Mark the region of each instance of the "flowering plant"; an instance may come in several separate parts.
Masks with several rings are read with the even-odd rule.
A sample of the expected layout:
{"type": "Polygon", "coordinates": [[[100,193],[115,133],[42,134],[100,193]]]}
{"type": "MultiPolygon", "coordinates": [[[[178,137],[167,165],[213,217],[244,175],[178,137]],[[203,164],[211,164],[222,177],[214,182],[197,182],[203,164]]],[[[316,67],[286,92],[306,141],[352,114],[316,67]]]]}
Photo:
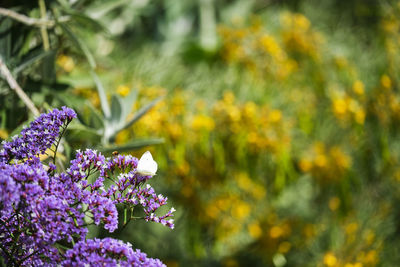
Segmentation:
{"type": "Polygon", "coordinates": [[[58,171],[56,165],[56,153],[62,136],[68,125],[76,115],[72,109],[64,107],[41,115],[26,128],[21,131],[21,135],[8,142],[3,141],[0,153],[0,254],[8,266],[78,266],[95,264],[102,266],[165,266],[159,259],[151,259],[139,250],[133,250],[130,244],[110,238],[86,240],[87,226],[93,224],[97,225],[102,224],[110,233],[118,228],[118,217],[117,204],[124,206],[124,215],[123,226],[133,219],[138,218],[133,216],[133,207],[142,206],[144,213],[144,220],[160,223],[172,229],[175,227],[171,218],[175,209],[171,208],[165,215],[160,216],[156,215],[157,208],[167,204],[167,198],[157,194],[149,184],[145,184],[153,175],[145,175],[138,171],[139,160],[133,156],[114,155],[110,158],[106,158],[95,150],[87,149],[83,152],[78,150],[75,157],[65,171],[58,171]],[[48,153],[52,151],[51,162],[45,163],[40,160],[40,156],[48,153]]]}

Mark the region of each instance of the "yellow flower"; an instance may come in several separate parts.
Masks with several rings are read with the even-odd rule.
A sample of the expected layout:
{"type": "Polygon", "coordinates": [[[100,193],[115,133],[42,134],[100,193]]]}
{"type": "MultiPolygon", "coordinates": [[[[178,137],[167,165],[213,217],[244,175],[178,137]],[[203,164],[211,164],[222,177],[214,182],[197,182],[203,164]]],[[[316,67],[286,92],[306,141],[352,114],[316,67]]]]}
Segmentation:
{"type": "Polygon", "coordinates": [[[308,159],[301,159],[299,163],[299,165],[300,169],[304,172],[307,172],[311,170],[312,166],[312,162],[308,159]]]}
{"type": "Polygon", "coordinates": [[[245,106],[244,107],[244,116],[248,118],[249,119],[253,119],[256,114],[257,110],[257,105],[253,102],[246,102],[245,106]]]}
{"type": "Polygon", "coordinates": [[[385,74],[383,76],[382,74],[381,81],[381,85],[386,89],[390,89],[392,85],[392,82],[389,76],[385,74]]]}
{"type": "Polygon", "coordinates": [[[367,244],[369,245],[373,244],[373,243],[375,240],[375,234],[373,230],[369,229],[367,229],[364,234],[364,238],[367,244]]]}
{"type": "Polygon", "coordinates": [[[350,165],[351,161],[350,157],[343,152],[339,147],[335,146],[330,149],[330,155],[335,163],[336,163],[337,167],[339,167],[339,169],[348,169],[350,165]]]}
{"type": "Polygon", "coordinates": [[[357,230],[359,226],[356,222],[354,222],[349,224],[348,224],[345,229],[348,236],[349,235],[354,234],[357,230]]]}
{"type": "Polygon", "coordinates": [[[353,83],[353,87],[352,87],[354,92],[359,95],[363,95],[365,90],[364,85],[361,80],[357,80],[353,83]]]}
{"type": "Polygon", "coordinates": [[[336,265],[338,261],[334,254],[331,252],[327,252],[324,256],[323,261],[326,266],[332,267],[336,265]]]}
{"type": "Polygon", "coordinates": [[[278,248],[278,252],[280,253],[284,253],[283,254],[288,252],[289,251],[291,247],[291,243],[286,241],[285,241],[281,243],[280,243],[278,248]]]}
{"type": "Polygon", "coordinates": [[[117,88],[117,93],[122,96],[124,97],[127,96],[130,92],[130,88],[128,86],[124,85],[119,85],[117,88]]]}
{"type": "Polygon", "coordinates": [[[278,58],[282,56],[281,54],[282,52],[278,44],[273,37],[267,34],[264,34],[259,40],[261,45],[266,52],[275,58],[278,58]]]}
{"type": "Polygon", "coordinates": [[[332,197],[329,201],[329,207],[331,211],[333,211],[337,210],[340,205],[340,199],[337,197],[332,197]]]}
{"type": "Polygon", "coordinates": [[[238,202],[233,206],[232,211],[231,213],[233,217],[239,219],[243,219],[247,217],[250,213],[251,209],[250,205],[245,202],[238,202]]]}
{"type": "Polygon", "coordinates": [[[254,222],[254,223],[248,225],[248,229],[249,235],[255,239],[259,238],[262,234],[262,230],[258,222],[254,222]]]}
{"type": "Polygon", "coordinates": [[[71,57],[64,55],[60,55],[57,59],[56,63],[64,69],[64,71],[69,72],[70,72],[74,69],[75,65],[74,61],[71,57]]]}
{"type": "Polygon", "coordinates": [[[296,14],[294,14],[293,17],[294,26],[298,29],[304,30],[304,31],[309,29],[310,25],[310,21],[303,15],[298,13],[296,14]]]}
{"type": "Polygon", "coordinates": [[[378,255],[376,250],[372,250],[370,251],[365,255],[364,262],[369,266],[375,265],[377,263],[378,259],[378,255]]]}
{"type": "Polygon", "coordinates": [[[269,115],[269,119],[272,123],[276,123],[280,121],[282,118],[282,114],[280,110],[272,110],[269,115]]]}
{"type": "Polygon", "coordinates": [[[363,267],[362,263],[358,262],[354,263],[347,263],[343,266],[346,267],[363,267]]]}
{"type": "Polygon", "coordinates": [[[316,156],[315,161],[315,166],[321,168],[323,168],[327,166],[328,161],[326,156],[322,154],[320,154],[316,156]]]}
{"type": "Polygon", "coordinates": [[[239,172],[236,176],[235,174],[235,179],[240,189],[246,191],[250,188],[252,187],[252,182],[250,178],[249,178],[247,173],[245,172],[239,172]]]}
{"type": "Polygon", "coordinates": [[[359,124],[364,124],[365,119],[366,115],[364,110],[360,109],[356,111],[355,114],[355,121],[359,124]]]}
{"type": "Polygon", "coordinates": [[[349,63],[345,57],[339,56],[334,59],[336,65],[339,69],[343,69],[347,67],[348,67],[349,63]]]}
{"type": "Polygon", "coordinates": [[[7,139],[8,138],[8,134],[6,130],[4,129],[0,129],[0,138],[3,139],[7,139]]]}
{"type": "Polygon", "coordinates": [[[270,237],[274,239],[276,239],[280,237],[284,234],[284,230],[283,227],[278,226],[274,226],[270,229],[269,233],[270,237]]]}
{"type": "Polygon", "coordinates": [[[338,115],[344,115],[346,112],[348,107],[346,101],[344,99],[340,98],[333,100],[333,105],[334,113],[338,115]]]}
{"type": "Polygon", "coordinates": [[[196,115],[193,119],[192,124],[192,128],[195,130],[199,130],[203,129],[207,131],[211,131],[214,129],[215,125],[214,121],[211,117],[204,115],[196,115]]]}

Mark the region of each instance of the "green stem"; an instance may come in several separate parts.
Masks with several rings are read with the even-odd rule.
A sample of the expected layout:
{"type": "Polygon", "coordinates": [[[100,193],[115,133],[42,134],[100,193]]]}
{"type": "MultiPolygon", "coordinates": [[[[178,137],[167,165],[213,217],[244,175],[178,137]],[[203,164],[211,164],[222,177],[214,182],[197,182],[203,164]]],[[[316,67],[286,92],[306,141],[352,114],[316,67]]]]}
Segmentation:
{"type": "MultiPolygon", "coordinates": [[[[41,26],[41,33],[43,41],[43,46],[45,51],[48,51],[50,48],[49,38],[46,26],[41,26]]],[[[45,20],[46,18],[46,8],[44,0],[38,0],[39,7],[40,9],[41,19],[45,20]]]]}
{"type": "Polygon", "coordinates": [[[5,253],[8,258],[9,261],[13,263],[13,266],[19,266],[17,265],[18,263],[10,253],[0,244],[0,249],[5,253]]]}
{"type": "Polygon", "coordinates": [[[124,225],[128,224],[127,223],[127,210],[128,209],[124,208],[124,225]]]}

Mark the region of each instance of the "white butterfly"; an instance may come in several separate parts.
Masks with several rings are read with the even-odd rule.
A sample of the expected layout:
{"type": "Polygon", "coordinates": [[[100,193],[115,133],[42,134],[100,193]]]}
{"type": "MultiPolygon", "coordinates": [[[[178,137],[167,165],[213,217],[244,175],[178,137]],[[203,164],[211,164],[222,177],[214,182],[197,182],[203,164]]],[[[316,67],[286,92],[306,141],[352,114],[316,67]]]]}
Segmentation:
{"type": "Polygon", "coordinates": [[[150,152],[148,151],[146,151],[141,157],[138,163],[137,168],[137,173],[138,173],[145,176],[154,176],[156,173],[158,165],[157,164],[153,159],[153,158],[150,152]]]}

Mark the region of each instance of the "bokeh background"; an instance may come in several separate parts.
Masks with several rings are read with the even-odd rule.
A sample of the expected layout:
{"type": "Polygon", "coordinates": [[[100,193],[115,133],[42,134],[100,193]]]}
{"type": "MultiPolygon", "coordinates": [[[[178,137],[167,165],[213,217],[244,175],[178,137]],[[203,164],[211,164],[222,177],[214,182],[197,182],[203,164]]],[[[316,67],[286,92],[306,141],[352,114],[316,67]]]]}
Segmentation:
{"type": "MultiPolygon", "coordinates": [[[[108,155],[114,150],[139,156],[149,149],[160,166],[158,173],[151,182],[157,191],[169,197],[169,205],[177,209],[174,230],[139,220],[112,235],[131,243],[152,257],[158,257],[169,266],[327,266],[331,267],[396,266],[400,263],[400,107],[399,79],[400,57],[400,2],[392,0],[295,0],[291,1],[265,0],[66,0],[40,1],[2,1],[0,13],[0,55],[20,85],[40,110],[66,105],[78,111],[79,118],[71,126],[64,140],[64,160],[68,160],[78,148],[96,147],[108,155]],[[30,25],[10,15],[7,10],[50,23],[30,25]],[[124,127],[119,127],[125,121],[132,122],[124,127]]],[[[0,82],[0,138],[9,139],[32,115],[3,78],[0,82]]],[[[107,236],[106,232],[92,229],[91,236],[107,236]]]]}

